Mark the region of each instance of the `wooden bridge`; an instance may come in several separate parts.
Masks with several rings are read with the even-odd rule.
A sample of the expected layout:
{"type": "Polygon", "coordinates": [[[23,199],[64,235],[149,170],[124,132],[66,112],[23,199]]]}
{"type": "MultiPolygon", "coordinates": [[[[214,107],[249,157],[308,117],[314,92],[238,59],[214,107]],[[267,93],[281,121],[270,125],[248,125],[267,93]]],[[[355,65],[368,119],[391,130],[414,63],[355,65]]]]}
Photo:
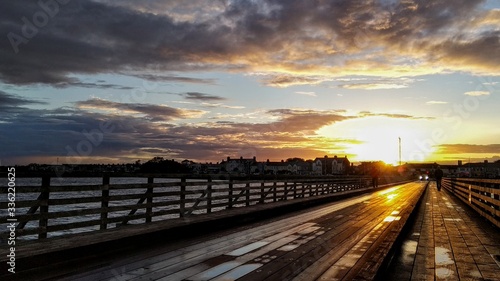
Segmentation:
{"type": "MultiPolygon", "coordinates": [[[[500,275],[499,180],[445,179],[442,192],[437,192],[434,182],[391,183],[375,189],[368,186],[368,178],[354,177],[269,181],[243,181],[181,180],[166,182],[149,177],[146,184],[112,184],[109,177],[104,177],[100,185],[55,186],[45,177],[40,186],[16,187],[15,274],[8,271],[10,231],[3,233],[0,279],[8,280],[376,280],[497,280],[500,275]]],[[[0,219],[0,223],[8,226],[12,219],[5,214],[0,219]]],[[[7,210],[10,202],[1,201],[2,210],[7,210]]]]}

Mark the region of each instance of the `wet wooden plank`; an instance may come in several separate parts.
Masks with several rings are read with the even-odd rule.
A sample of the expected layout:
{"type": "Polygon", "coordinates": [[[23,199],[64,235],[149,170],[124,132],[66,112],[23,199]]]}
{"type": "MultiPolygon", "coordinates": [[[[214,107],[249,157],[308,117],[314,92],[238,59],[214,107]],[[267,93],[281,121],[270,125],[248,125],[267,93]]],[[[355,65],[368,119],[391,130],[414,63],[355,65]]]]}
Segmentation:
{"type": "Polygon", "coordinates": [[[422,224],[415,224],[410,233],[420,233],[416,254],[413,260],[413,269],[410,277],[400,278],[403,276],[388,275],[385,279],[390,281],[399,280],[496,280],[500,274],[500,262],[495,261],[494,253],[500,253],[500,231],[492,225],[466,205],[449,193],[443,190],[439,193],[436,188],[433,181],[425,195],[425,200],[417,215],[422,224]]]}
{"type": "MultiPolygon", "coordinates": [[[[126,272],[134,271],[139,272],[146,267],[148,268],[149,276],[156,278],[161,278],[168,274],[174,274],[171,276],[180,276],[178,272],[183,271],[182,267],[196,266],[196,264],[201,262],[211,256],[221,254],[214,250],[222,248],[221,244],[217,245],[217,243],[227,243],[228,247],[231,246],[235,247],[249,239],[257,239],[262,234],[277,232],[277,234],[269,236],[269,239],[279,239],[284,236],[293,232],[299,231],[312,225],[311,223],[307,223],[307,221],[330,213],[349,206],[347,203],[339,202],[326,207],[319,207],[313,210],[300,215],[295,215],[294,217],[282,220],[280,222],[251,229],[242,233],[236,233],[230,237],[223,237],[213,240],[202,242],[185,249],[179,249],[177,253],[168,255],[164,254],[152,257],[145,256],[144,258],[134,262],[120,265],[121,271],[126,272]],[[170,259],[177,257],[183,263],[178,266],[177,271],[172,267],[166,268],[173,265],[174,260],[170,259]],[[299,226],[294,228],[295,224],[299,226]]],[[[80,275],[83,279],[92,277],[91,280],[106,280],[105,278],[110,277],[110,270],[103,270],[102,272],[98,272],[93,275],[80,275]]],[[[364,201],[366,196],[361,197],[348,200],[357,203],[364,201]]],[[[127,276],[133,276],[132,273],[127,276]]],[[[164,252],[168,252],[167,248],[164,252]]]]}
{"type": "MultiPolygon", "coordinates": [[[[324,255],[328,255],[328,251],[322,250],[324,248],[331,250],[330,254],[334,251],[347,251],[361,239],[365,237],[365,234],[361,235],[357,232],[359,229],[354,229],[352,224],[350,232],[346,233],[348,237],[358,237],[349,245],[343,245],[343,248],[337,248],[333,245],[327,244],[333,239],[329,239],[328,232],[321,236],[310,244],[303,245],[295,250],[293,253],[288,253],[271,264],[263,266],[260,271],[244,277],[240,280],[289,280],[305,269],[307,272],[309,266],[315,266],[322,263],[316,261],[324,255]],[[326,247],[321,247],[317,243],[319,238],[326,247]]],[[[393,209],[388,210],[380,207],[383,201],[378,202],[379,204],[374,200],[367,205],[371,207],[363,210],[364,211],[354,213],[352,217],[352,221],[358,221],[361,230],[365,227],[369,230],[393,212],[393,209]],[[370,212],[374,216],[361,216],[370,212]]],[[[308,276],[309,280],[314,280],[314,276],[308,276]]],[[[316,270],[309,270],[309,272],[319,272],[316,270]]],[[[366,240],[369,241],[374,239],[372,237],[366,240]]],[[[359,250],[364,250],[361,246],[359,250]]],[[[338,256],[339,259],[343,257],[338,256]]]]}

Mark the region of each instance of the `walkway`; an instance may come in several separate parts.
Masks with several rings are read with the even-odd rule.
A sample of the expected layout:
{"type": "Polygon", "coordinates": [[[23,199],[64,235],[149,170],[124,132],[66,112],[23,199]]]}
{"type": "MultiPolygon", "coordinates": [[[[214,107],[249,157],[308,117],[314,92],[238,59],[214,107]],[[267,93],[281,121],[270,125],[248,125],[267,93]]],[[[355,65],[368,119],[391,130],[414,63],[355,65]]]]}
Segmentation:
{"type": "Polygon", "coordinates": [[[385,276],[384,280],[402,281],[409,280],[500,280],[500,231],[479,215],[452,195],[443,189],[439,193],[436,188],[435,182],[431,182],[424,196],[424,203],[419,207],[416,219],[404,242],[394,264],[387,272],[392,273],[385,276]]]}
{"type": "Polygon", "coordinates": [[[154,250],[111,261],[106,266],[71,276],[63,280],[189,280],[193,281],[206,280],[345,280],[372,280],[392,245],[425,189],[425,183],[416,182],[397,186],[368,194],[332,203],[234,230],[228,233],[219,233],[214,236],[179,241],[175,244],[164,245],[154,250]]]}

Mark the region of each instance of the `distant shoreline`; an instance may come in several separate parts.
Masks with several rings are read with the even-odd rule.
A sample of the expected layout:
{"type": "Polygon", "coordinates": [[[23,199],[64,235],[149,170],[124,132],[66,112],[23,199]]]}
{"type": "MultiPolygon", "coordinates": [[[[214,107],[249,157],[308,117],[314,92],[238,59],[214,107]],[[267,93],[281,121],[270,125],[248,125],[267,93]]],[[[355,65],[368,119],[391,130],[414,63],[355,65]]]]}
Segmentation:
{"type": "MultiPolygon", "coordinates": [[[[227,180],[231,179],[236,180],[240,180],[285,179],[319,178],[332,178],[356,176],[363,176],[361,175],[329,175],[325,176],[317,175],[248,175],[218,174],[190,174],[168,173],[118,173],[114,172],[110,173],[102,172],[98,173],[86,172],[66,172],[62,174],[59,174],[55,172],[34,172],[30,173],[22,172],[16,172],[16,178],[39,178],[44,176],[69,178],[88,177],[95,177],[100,178],[106,175],[112,177],[143,177],[166,178],[206,179],[210,178],[214,180],[227,180]]],[[[7,172],[0,172],[0,177],[7,178],[7,172]]]]}

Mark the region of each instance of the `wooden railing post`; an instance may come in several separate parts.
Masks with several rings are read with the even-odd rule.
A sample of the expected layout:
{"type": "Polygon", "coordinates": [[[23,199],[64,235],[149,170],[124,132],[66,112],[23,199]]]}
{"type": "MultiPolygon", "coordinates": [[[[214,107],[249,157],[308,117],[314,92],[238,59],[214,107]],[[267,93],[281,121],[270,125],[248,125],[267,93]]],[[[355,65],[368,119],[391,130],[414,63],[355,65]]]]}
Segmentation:
{"type": "Polygon", "coordinates": [[[48,215],[48,211],[49,207],[48,202],[50,194],[50,176],[43,176],[42,179],[41,193],[39,199],[40,212],[39,229],[38,239],[43,239],[47,238],[48,215]]]}
{"type": "Polygon", "coordinates": [[[102,187],[101,188],[102,192],[101,199],[101,214],[100,219],[101,221],[100,226],[100,230],[104,230],[107,229],[108,208],[109,206],[109,190],[110,176],[106,174],[103,177],[102,187]]]}
{"type": "Polygon", "coordinates": [[[148,185],[146,195],[146,201],[147,205],[146,210],[146,223],[148,223],[152,221],[152,213],[153,193],[153,189],[154,177],[148,177],[148,185]]]}
{"type": "Polygon", "coordinates": [[[186,179],[184,176],[182,179],[181,177],[180,192],[180,206],[179,210],[180,214],[180,217],[183,218],[185,214],[185,208],[186,190],[186,179]]]}
{"type": "Polygon", "coordinates": [[[293,187],[294,192],[293,190],[294,198],[295,200],[297,197],[297,184],[294,180],[293,187]]]}
{"type": "Polygon", "coordinates": [[[286,180],[284,183],[284,191],[282,200],[286,201],[288,196],[288,184],[286,180]]]}
{"type": "Polygon", "coordinates": [[[264,180],[262,183],[261,181],[260,197],[260,203],[264,204],[262,203],[266,202],[264,201],[265,191],[265,185],[264,180]]]}
{"type": "Polygon", "coordinates": [[[276,202],[277,200],[277,184],[276,180],[274,180],[273,185],[273,202],[276,202]]]}
{"type": "Polygon", "coordinates": [[[233,206],[233,179],[230,178],[229,181],[229,186],[228,203],[228,207],[230,210],[233,206]]]}
{"type": "Polygon", "coordinates": [[[212,179],[210,176],[207,181],[207,212],[208,214],[212,212],[212,179]]]}
{"type": "Polygon", "coordinates": [[[245,188],[246,190],[245,189],[246,195],[246,206],[249,206],[250,204],[250,183],[247,183],[245,188]]]}

